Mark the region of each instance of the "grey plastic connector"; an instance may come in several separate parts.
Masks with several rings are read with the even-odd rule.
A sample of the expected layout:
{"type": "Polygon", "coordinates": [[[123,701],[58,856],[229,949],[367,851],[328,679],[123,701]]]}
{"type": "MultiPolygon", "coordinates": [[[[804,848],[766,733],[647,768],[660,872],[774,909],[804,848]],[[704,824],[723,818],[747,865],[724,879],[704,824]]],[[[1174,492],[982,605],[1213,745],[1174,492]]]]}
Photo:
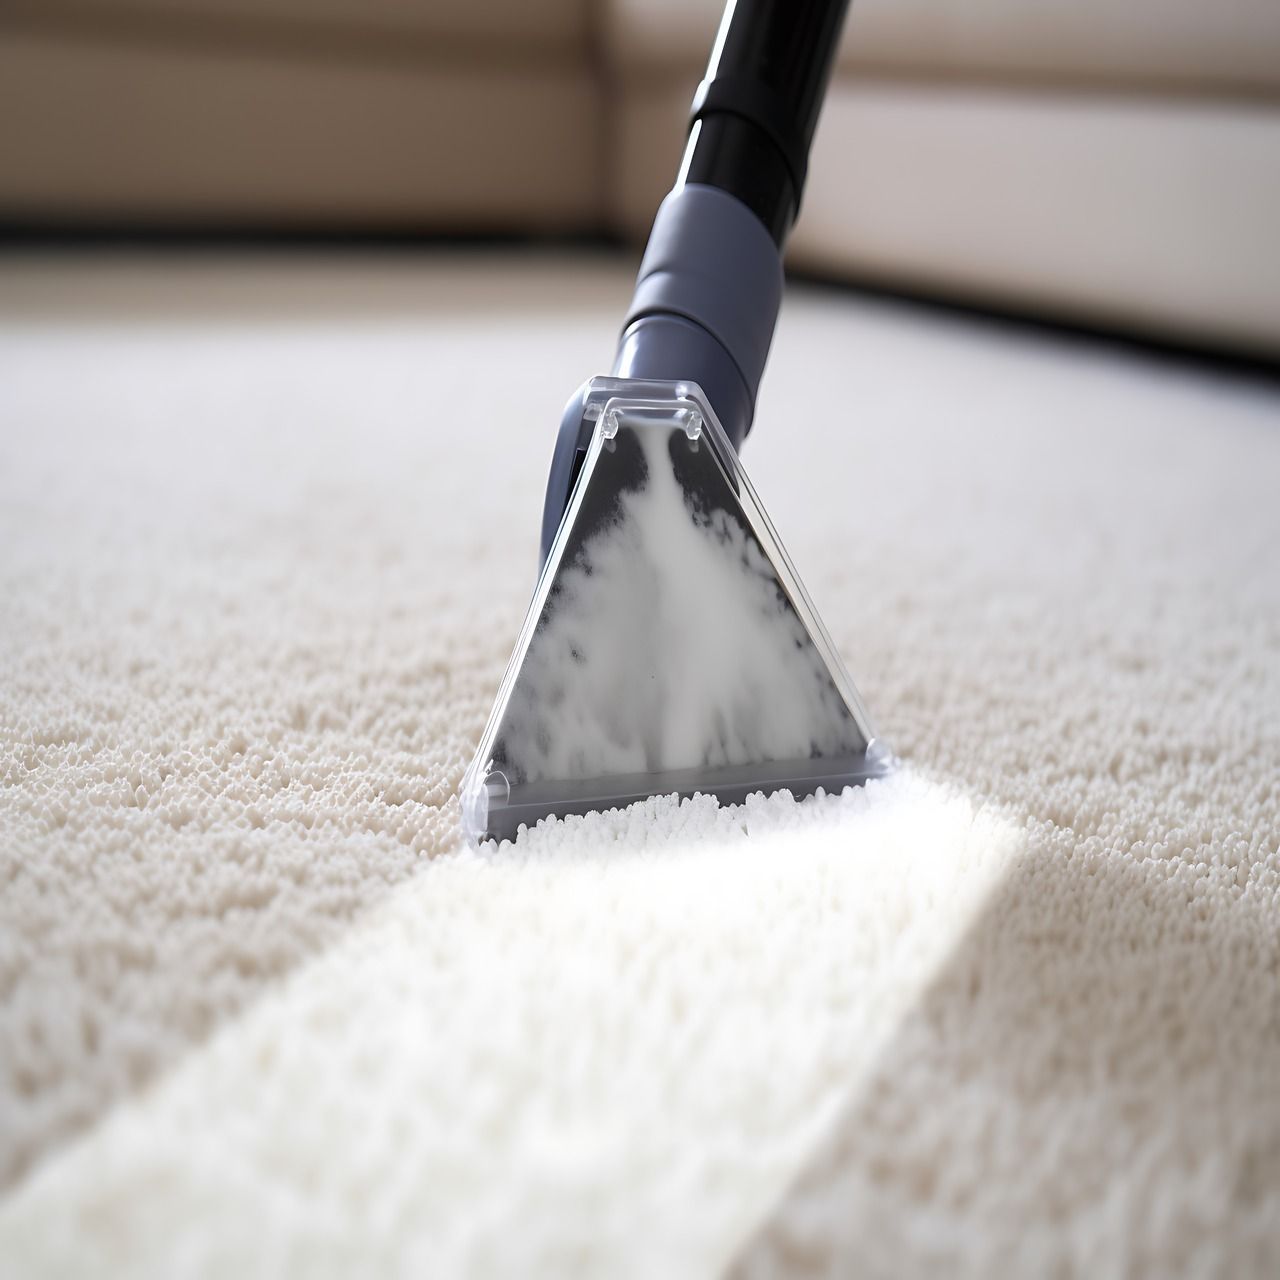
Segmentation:
{"type": "Polygon", "coordinates": [[[619,350],[620,376],[681,379],[698,383],[708,391],[725,381],[717,353],[696,342],[673,343],[664,326],[648,326],[661,350],[651,354],[635,347],[644,345],[642,321],[659,316],[679,317],[704,331],[727,356],[739,374],[745,393],[745,421],[741,421],[742,406],[714,404],[735,447],[741,443],[753,414],[757,389],[763,374],[781,302],[784,280],[779,250],[759,218],[736,197],[709,185],[687,184],[673,189],[659,208],[642,262],[619,350]]]}
{"type": "MultiPolygon", "coordinates": [[[[733,449],[739,449],[752,423],[757,390],[764,370],[780,306],[784,281],[780,252],[762,222],[743,202],[715,186],[683,183],[666,196],[657,214],[616,353],[613,375],[621,378],[697,384],[708,398],[733,449]]],[[[583,387],[566,405],[553,456],[542,516],[541,563],[545,561],[566,508],[594,426],[583,417],[583,387]]]]}

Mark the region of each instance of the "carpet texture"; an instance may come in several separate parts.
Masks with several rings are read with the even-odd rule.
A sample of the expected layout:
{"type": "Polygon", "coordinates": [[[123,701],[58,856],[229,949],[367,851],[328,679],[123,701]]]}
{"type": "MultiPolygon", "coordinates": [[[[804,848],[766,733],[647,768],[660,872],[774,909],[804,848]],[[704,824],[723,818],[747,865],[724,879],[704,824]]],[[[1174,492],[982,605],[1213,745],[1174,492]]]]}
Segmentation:
{"type": "Polygon", "coordinates": [[[1274,383],[814,290],[789,296],[746,464],[903,772],[854,794],[720,810],[707,801],[549,826],[516,846],[462,851],[454,795],[531,590],[542,479],[559,407],[576,382],[606,366],[629,277],[606,260],[296,259],[7,262],[0,284],[0,1253],[22,1274],[570,1274],[763,1276],[932,1273],[1269,1274],[1280,1265],[1280,962],[1280,401],[1274,383]]]}

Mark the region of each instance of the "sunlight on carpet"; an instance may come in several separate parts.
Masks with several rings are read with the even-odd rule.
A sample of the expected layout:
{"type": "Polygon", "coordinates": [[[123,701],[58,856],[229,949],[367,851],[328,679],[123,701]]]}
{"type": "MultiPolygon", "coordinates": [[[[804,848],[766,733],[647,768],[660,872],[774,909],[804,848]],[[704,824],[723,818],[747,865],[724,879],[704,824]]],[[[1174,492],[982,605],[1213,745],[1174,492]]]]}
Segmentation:
{"type": "Polygon", "coordinates": [[[32,1277],[116,1259],[133,1274],[337,1272],[649,1276],[716,1272],[798,1169],[800,1162],[1019,853],[1019,834],[994,812],[907,772],[857,791],[797,805],[785,796],[721,810],[711,801],[655,800],[638,809],[543,826],[520,843],[443,857],[176,1073],[40,1169],[0,1213],[0,1250],[32,1277]],[[162,1229],[177,1218],[189,1224],[181,1237],[162,1229]]]}

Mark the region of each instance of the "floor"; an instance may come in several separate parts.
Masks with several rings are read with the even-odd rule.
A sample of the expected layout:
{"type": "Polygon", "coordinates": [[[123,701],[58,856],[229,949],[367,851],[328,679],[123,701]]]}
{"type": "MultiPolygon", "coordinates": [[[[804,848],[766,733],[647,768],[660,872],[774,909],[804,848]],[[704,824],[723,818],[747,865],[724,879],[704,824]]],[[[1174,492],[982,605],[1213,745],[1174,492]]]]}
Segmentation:
{"type": "Polygon", "coordinates": [[[812,288],[789,294],[754,432],[742,456],[901,770],[855,794],[721,810],[704,800],[552,826],[502,848],[463,849],[454,795],[532,591],[542,479],[563,399],[608,362],[629,271],[606,256],[12,256],[0,266],[0,1249],[22,1276],[223,1274],[714,1275],[1268,1274],[1280,1267],[1280,933],[1280,383],[1137,351],[812,288]]]}

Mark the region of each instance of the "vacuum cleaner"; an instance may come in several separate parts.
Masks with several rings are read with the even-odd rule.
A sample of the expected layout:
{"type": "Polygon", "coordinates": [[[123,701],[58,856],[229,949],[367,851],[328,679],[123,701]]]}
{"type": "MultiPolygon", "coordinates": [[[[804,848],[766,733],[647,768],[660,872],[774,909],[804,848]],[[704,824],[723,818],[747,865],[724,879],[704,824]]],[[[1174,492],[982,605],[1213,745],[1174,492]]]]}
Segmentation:
{"type": "Polygon", "coordinates": [[[738,457],[751,423],[783,292],[782,250],[798,211],[811,144],[848,0],[730,0],[691,110],[688,138],[678,178],[656,214],[610,375],[589,379],[568,402],[554,448],[542,523],[541,572],[524,624],[460,794],[464,828],[473,841],[513,838],[542,819],[620,808],[654,795],[713,795],[722,803],[741,803],[750,793],[838,791],[889,771],[891,756],[873,734],[860,699],[738,457]]]}

